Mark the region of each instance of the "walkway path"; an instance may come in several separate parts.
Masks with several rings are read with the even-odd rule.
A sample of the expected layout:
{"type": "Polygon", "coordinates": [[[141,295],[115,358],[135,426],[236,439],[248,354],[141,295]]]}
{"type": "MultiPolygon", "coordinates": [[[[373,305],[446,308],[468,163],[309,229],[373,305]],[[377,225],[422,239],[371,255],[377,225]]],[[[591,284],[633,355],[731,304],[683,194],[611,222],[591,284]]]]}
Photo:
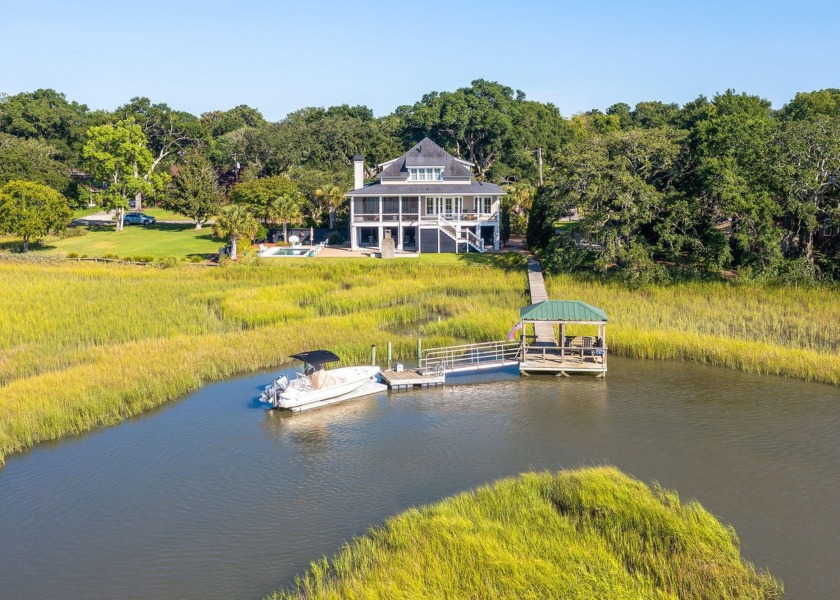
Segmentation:
{"type": "MultiPolygon", "coordinates": [[[[548,297],[540,263],[532,257],[529,257],[527,262],[529,285],[532,304],[548,300],[548,297]]],[[[557,344],[553,325],[549,323],[535,323],[536,345],[547,345],[556,346],[557,344]]]]}

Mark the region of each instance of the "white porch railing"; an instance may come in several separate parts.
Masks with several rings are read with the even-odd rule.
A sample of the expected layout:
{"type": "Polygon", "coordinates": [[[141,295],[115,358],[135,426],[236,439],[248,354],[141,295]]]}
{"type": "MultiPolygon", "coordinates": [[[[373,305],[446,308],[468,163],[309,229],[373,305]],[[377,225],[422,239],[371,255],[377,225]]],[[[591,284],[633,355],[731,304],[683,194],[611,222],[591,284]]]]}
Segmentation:
{"type": "Polygon", "coordinates": [[[497,213],[456,212],[442,212],[444,213],[425,214],[421,215],[421,219],[425,221],[433,221],[440,217],[450,221],[466,223],[485,222],[497,221],[497,213]]]}
{"type": "Polygon", "coordinates": [[[468,229],[462,231],[465,235],[465,237],[467,242],[480,252],[484,252],[485,248],[485,244],[483,239],[468,229]]]}
{"type": "Polygon", "coordinates": [[[438,216],[438,225],[439,229],[451,237],[456,243],[457,250],[457,244],[462,243],[472,247],[476,252],[483,253],[485,249],[483,240],[469,229],[462,229],[460,224],[447,221],[440,213],[438,216]]]}

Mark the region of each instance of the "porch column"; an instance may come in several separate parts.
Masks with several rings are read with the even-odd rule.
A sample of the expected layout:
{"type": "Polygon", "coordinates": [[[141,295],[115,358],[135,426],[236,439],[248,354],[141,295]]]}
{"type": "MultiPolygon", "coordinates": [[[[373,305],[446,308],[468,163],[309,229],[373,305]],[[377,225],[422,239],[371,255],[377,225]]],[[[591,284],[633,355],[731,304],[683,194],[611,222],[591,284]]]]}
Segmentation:
{"type": "Polygon", "coordinates": [[[350,218],[350,225],[351,251],[358,251],[358,232],[356,228],[354,209],[355,211],[355,197],[351,197],[350,200],[351,209],[350,218]]]}
{"type": "Polygon", "coordinates": [[[382,223],[383,221],[383,210],[384,198],[380,196],[379,199],[379,219],[378,235],[377,246],[380,251],[382,247],[383,229],[382,223]]]}
{"type": "Polygon", "coordinates": [[[494,250],[500,250],[500,237],[501,215],[501,197],[497,195],[494,199],[491,195],[492,201],[491,211],[495,208],[495,214],[496,218],[494,230],[494,235],[493,242],[494,250]]]}
{"type": "Polygon", "coordinates": [[[403,231],[402,208],[402,197],[400,194],[398,197],[398,225],[397,248],[398,253],[403,251],[403,231]]]}
{"type": "Polygon", "coordinates": [[[565,323],[561,321],[560,326],[560,340],[559,340],[561,348],[561,352],[560,353],[561,357],[561,361],[564,360],[565,346],[565,323]]]}

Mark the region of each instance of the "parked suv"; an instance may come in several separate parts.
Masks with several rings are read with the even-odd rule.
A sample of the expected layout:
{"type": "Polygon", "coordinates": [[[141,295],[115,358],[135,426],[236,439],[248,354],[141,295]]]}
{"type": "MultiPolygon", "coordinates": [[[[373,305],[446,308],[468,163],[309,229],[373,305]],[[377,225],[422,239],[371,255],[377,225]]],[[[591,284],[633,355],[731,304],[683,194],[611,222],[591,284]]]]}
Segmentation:
{"type": "Polygon", "coordinates": [[[134,224],[151,225],[155,223],[157,219],[153,216],[144,213],[138,212],[129,212],[124,215],[123,221],[124,225],[134,224]]]}

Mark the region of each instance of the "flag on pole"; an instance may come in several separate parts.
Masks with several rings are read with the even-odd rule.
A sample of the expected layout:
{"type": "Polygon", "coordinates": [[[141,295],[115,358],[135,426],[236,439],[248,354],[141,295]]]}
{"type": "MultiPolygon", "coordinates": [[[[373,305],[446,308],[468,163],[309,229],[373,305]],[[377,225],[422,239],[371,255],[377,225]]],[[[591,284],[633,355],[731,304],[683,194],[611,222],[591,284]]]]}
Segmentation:
{"type": "Polygon", "coordinates": [[[515,339],[518,331],[520,330],[522,326],[522,322],[519,322],[509,331],[506,337],[506,341],[510,341],[515,339]]]}

